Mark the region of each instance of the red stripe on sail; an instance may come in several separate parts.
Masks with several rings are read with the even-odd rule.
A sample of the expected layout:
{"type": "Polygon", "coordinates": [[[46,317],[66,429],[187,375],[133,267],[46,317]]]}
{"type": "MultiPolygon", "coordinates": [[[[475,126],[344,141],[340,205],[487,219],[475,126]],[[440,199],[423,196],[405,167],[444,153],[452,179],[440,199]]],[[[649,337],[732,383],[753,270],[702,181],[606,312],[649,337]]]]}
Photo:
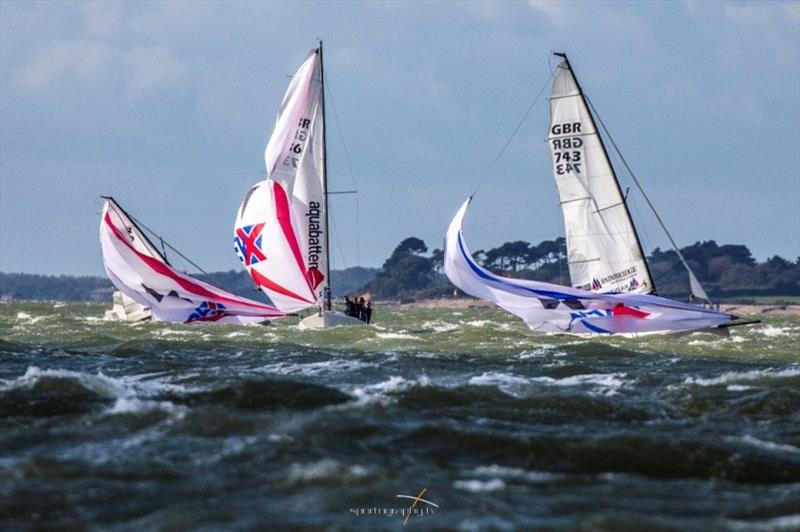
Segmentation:
{"type": "Polygon", "coordinates": [[[272,281],[254,269],[250,269],[250,275],[257,284],[275,292],[310,304],[315,303],[283,287],[272,281]]]}
{"type": "Polygon", "coordinates": [[[176,273],[171,267],[149,256],[143,254],[134,248],[128,240],[113,223],[107,211],[104,220],[111,229],[116,238],[122,242],[132,251],[148,266],[154,271],[173,280],[183,288],[197,295],[211,299],[215,299],[237,305],[242,305],[255,308],[263,311],[274,312],[276,316],[280,316],[284,315],[281,311],[276,308],[256,302],[250,302],[228,297],[223,295],[217,294],[196,283],[184,278],[176,273]]]}
{"type": "Polygon", "coordinates": [[[282,186],[278,183],[274,182],[273,187],[276,209],[276,215],[287,242],[295,258],[298,267],[312,294],[314,290],[311,286],[296,236],[292,227],[288,199],[282,186]]]}
{"type": "Polygon", "coordinates": [[[643,319],[650,315],[650,313],[633,308],[627,306],[622,303],[618,303],[615,307],[611,309],[613,316],[631,316],[637,318],[643,319]]]}

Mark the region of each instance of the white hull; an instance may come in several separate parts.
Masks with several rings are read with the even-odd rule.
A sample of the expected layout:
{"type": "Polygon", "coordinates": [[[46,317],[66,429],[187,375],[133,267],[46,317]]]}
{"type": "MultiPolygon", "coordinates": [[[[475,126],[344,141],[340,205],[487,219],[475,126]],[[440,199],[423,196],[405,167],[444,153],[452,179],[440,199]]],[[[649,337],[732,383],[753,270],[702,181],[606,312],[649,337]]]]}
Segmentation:
{"type": "Polygon", "coordinates": [[[320,329],[344,326],[362,326],[367,324],[365,322],[357,318],[350,316],[338,311],[327,311],[322,314],[316,313],[301,320],[298,326],[301,330],[314,329],[320,329]]]}
{"type": "Polygon", "coordinates": [[[112,296],[113,306],[111,310],[106,311],[105,316],[105,320],[118,321],[125,321],[136,322],[151,319],[151,313],[150,308],[142,305],[118,291],[115,291],[112,296]]]}

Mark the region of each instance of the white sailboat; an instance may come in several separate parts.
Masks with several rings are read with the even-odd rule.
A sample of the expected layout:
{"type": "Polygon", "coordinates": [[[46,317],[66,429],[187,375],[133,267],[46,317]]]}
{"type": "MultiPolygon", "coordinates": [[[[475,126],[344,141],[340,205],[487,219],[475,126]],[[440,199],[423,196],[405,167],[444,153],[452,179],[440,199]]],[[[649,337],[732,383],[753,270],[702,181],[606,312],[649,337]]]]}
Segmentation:
{"type": "Polygon", "coordinates": [[[112,294],[112,309],[106,311],[104,317],[108,321],[127,321],[134,322],[151,320],[152,315],[149,307],[140,304],[133,299],[127,296],[118,290],[115,290],[112,294]]]}
{"type": "Polygon", "coordinates": [[[323,52],[321,42],[309,54],[293,77],[281,103],[274,129],[265,151],[267,178],[252,187],[238,210],[234,232],[234,248],[243,265],[259,288],[268,295],[275,306],[282,311],[292,313],[314,307],[317,311],[300,322],[300,328],[324,328],[343,325],[364,325],[363,321],[332,309],[330,288],[329,219],[326,156],[323,52]]]}
{"type": "MultiPolygon", "coordinates": [[[[462,222],[472,197],[464,203],[452,221],[446,236],[444,270],[451,282],[466,293],[492,302],[523,319],[531,330],[541,333],[566,333],[580,335],[679,333],[707,329],[724,329],[734,324],[735,316],[703,307],[659,297],[626,202],[593,115],[565,54],[554,54],[561,59],[554,76],[550,97],[550,125],[548,142],[565,225],[569,269],[572,287],[502,277],[486,270],[476,263],[469,253],[462,232],[462,222]]],[[[669,236],[674,248],[688,271],[692,295],[707,302],[708,296],[669,236]]]]}
{"type": "Polygon", "coordinates": [[[285,313],[269,305],[233,294],[179,271],[169,264],[166,258],[152,243],[131,217],[112,197],[105,197],[101,214],[100,231],[101,250],[106,273],[121,295],[114,295],[115,305],[111,316],[126,321],[138,321],[150,318],[154,320],[191,324],[198,323],[225,323],[250,324],[285,317],[285,313]]]}

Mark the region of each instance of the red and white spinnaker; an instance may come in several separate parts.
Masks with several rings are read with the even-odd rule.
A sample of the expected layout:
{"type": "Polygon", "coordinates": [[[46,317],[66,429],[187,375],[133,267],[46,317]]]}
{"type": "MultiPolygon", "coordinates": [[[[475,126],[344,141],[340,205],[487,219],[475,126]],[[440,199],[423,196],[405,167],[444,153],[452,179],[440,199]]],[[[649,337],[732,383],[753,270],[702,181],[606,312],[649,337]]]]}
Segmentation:
{"type": "Polygon", "coordinates": [[[172,267],[127,214],[112,198],[105,198],[100,222],[100,240],[104,265],[107,275],[118,290],[138,303],[150,308],[153,320],[184,323],[231,323],[246,324],[284,317],[285,313],[270,305],[238,296],[195,278],[172,267]]]}

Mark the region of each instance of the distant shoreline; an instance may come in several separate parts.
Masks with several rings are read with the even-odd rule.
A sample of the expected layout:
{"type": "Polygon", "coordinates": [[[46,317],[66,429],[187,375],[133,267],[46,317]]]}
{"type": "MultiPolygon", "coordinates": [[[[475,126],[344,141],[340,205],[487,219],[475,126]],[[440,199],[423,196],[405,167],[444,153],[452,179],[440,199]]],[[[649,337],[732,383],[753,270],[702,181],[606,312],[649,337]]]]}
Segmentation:
{"type": "MultiPolygon", "coordinates": [[[[402,303],[396,300],[376,301],[377,304],[394,305],[400,305],[415,308],[434,309],[438,308],[447,309],[460,309],[473,308],[494,307],[494,303],[472,298],[434,298],[430,299],[422,299],[407,303],[402,303]]],[[[800,305],[779,305],[757,304],[721,304],[719,310],[739,315],[777,315],[800,316],[800,305]]]]}

